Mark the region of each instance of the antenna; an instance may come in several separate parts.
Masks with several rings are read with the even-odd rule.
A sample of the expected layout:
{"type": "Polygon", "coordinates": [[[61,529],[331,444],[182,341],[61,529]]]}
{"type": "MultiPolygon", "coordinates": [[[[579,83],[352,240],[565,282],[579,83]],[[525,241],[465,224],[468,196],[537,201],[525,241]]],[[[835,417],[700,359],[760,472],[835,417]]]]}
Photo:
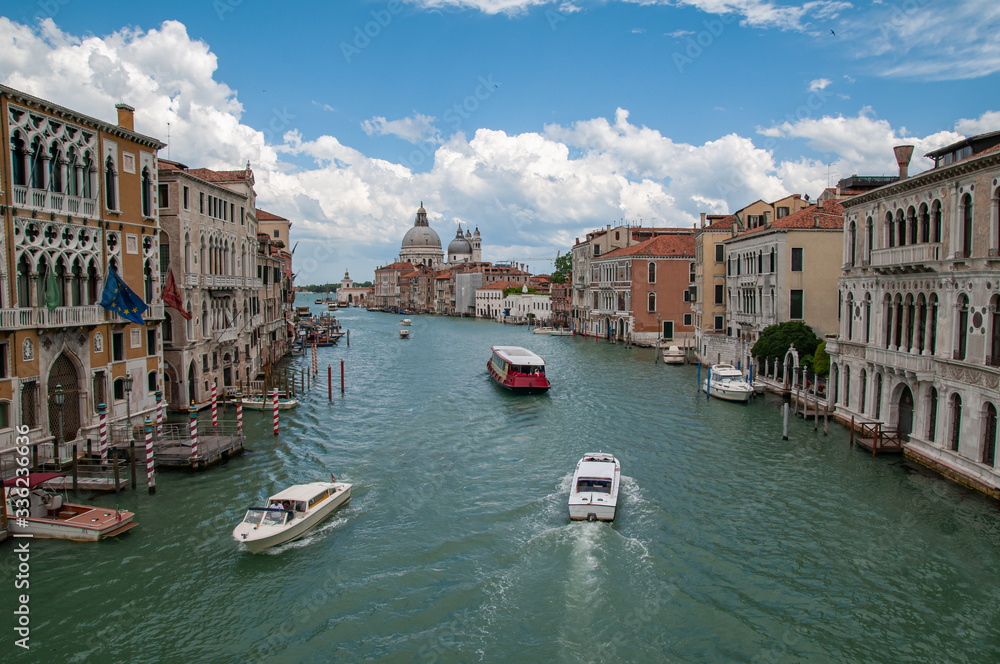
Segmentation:
{"type": "Polygon", "coordinates": [[[167,122],[167,159],[170,160],[170,122],[167,122]]]}

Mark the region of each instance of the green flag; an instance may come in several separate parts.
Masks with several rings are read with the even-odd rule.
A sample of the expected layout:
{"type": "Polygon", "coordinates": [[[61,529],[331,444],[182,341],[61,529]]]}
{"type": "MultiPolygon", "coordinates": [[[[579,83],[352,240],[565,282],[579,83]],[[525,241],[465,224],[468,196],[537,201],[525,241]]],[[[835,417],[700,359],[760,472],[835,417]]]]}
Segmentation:
{"type": "Polygon", "coordinates": [[[54,269],[50,267],[47,272],[46,277],[45,306],[49,311],[53,311],[60,303],[58,288],[58,280],[54,274],[54,269]]]}

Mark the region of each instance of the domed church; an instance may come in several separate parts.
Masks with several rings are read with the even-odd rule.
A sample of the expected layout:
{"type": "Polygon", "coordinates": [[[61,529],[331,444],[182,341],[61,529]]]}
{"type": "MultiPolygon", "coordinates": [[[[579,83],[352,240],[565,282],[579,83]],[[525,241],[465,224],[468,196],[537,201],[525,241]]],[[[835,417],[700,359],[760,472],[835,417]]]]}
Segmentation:
{"type": "Polygon", "coordinates": [[[441,242],[438,235],[429,225],[427,218],[427,213],[422,203],[417,212],[414,226],[406,232],[403,238],[399,258],[399,262],[409,262],[415,265],[423,265],[436,269],[441,267],[443,262],[443,254],[441,242]]]}
{"type": "Polygon", "coordinates": [[[451,265],[470,262],[481,262],[481,236],[477,227],[474,234],[470,233],[467,228],[464,237],[462,231],[460,223],[456,235],[449,245],[448,250],[448,264],[451,265]]]}

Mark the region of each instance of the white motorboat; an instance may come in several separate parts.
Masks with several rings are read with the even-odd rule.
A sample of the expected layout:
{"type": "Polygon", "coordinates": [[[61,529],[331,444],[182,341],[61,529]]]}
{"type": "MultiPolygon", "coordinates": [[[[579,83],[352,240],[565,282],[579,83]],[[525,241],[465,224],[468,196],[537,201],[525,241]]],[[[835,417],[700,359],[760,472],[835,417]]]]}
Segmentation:
{"type": "Polygon", "coordinates": [[[566,328],[554,328],[549,333],[550,336],[572,336],[574,332],[570,329],[566,328]]]}
{"type": "MultiPolygon", "coordinates": [[[[273,396],[270,395],[262,397],[259,394],[242,398],[242,406],[246,409],[266,411],[273,410],[274,407],[273,396]]],[[[278,410],[285,410],[297,407],[299,403],[295,397],[289,397],[279,392],[278,405],[278,410]]]]}
{"type": "Polygon", "coordinates": [[[138,525],[132,521],[135,514],[129,511],[64,502],[62,495],[48,490],[40,485],[65,475],[58,473],[31,473],[4,481],[4,494],[8,519],[8,530],[11,535],[23,534],[36,538],[48,538],[81,541],[94,541],[119,535],[138,525]]]}
{"type": "Polygon", "coordinates": [[[665,364],[683,364],[685,361],[685,352],[676,345],[671,345],[663,350],[663,360],[665,364]]]}
{"type": "Polygon", "coordinates": [[[245,545],[253,553],[300,538],[317,526],[337,509],[350,501],[352,484],[333,481],[294,485],[268,498],[266,506],[248,509],[243,521],[232,531],[234,540],[245,545]]]}
{"type": "Polygon", "coordinates": [[[550,334],[553,332],[553,328],[549,327],[536,326],[533,331],[533,334],[550,334]]]}
{"type": "Polygon", "coordinates": [[[406,329],[400,329],[399,332],[399,337],[402,339],[409,339],[410,337],[410,330],[406,329]]]}
{"type": "Polygon", "coordinates": [[[406,326],[410,326],[412,323],[411,319],[405,318],[399,322],[399,325],[406,326]]]}
{"type": "Polygon", "coordinates": [[[599,452],[586,454],[577,465],[572,482],[569,499],[569,513],[571,520],[606,521],[614,521],[620,485],[620,462],[612,454],[599,452]]]}
{"type": "Polygon", "coordinates": [[[702,389],[710,395],[723,400],[738,402],[744,402],[748,401],[753,392],[753,388],[745,379],[740,370],[728,364],[717,364],[709,367],[710,376],[702,381],[702,389]]]}

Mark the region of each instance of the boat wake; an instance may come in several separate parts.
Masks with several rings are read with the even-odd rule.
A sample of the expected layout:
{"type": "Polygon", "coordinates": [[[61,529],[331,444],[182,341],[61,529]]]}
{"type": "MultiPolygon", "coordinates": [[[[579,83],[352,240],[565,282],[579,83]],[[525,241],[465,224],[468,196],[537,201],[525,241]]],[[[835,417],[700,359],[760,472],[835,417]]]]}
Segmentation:
{"type": "Polygon", "coordinates": [[[347,515],[338,514],[331,517],[319,526],[309,531],[304,537],[262,550],[259,554],[268,555],[278,555],[284,551],[295,549],[304,548],[321,539],[326,532],[333,530],[348,523],[349,519],[347,515]]]}

